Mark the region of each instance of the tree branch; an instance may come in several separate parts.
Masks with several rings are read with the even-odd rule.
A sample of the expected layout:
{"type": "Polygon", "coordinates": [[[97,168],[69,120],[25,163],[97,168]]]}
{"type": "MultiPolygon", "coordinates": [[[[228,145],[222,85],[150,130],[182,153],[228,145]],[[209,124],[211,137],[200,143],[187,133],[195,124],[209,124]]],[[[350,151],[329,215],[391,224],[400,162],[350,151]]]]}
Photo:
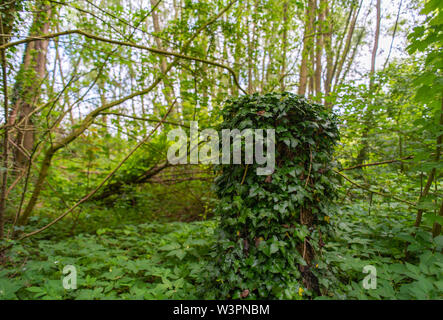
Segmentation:
{"type": "MultiPolygon", "coordinates": [[[[155,119],[151,119],[140,117],[132,116],[121,113],[115,112],[103,112],[100,114],[105,115],[114,115],[129,118],[136,120],[138,120],[150,122],[154,122],[156,123],[161,121],[162,120],[155,119]]],[[[162,122],[165,124],[167,124],[189,128],[189,126],[180,124],[181,123],[166,121],[162,122]]]]}
{"type": "Polygon", "coordinates": [[[377,194],[381,196],[391,198],[397,200],[397,201],[405,203],[415,207],[417,205],[416,204],[406,200],[404,200],[393,195],[376,191],[369,188],[363,186],[355,182],[340,172],[335,170],[333,170],[333,171],[341,176],[346,180],[355,186],[359,188],[375,194],[377,194]]]}
{"type": "Polygon", "coordinates": [[[0,46],[0,50],[3,50],[13,46],[34,41],[50,39],[66,35],[75,34],[81,35],[87,38],[108,43],[135,48],[166,56],[172,56],[177,58],[182,59],[201,62],[207,64],[225,69],[231,74],[237,87],[244,93],[246,94],[246,92],[240,85],[236,74],[232,68],[221,63],[197,57],[190,56],[180,53],[145,46],[126,41],[122,41],[110,39],[94,35],[79,29],[74,30],[70,30],[38,36],[33,36],[20,40],[14,42],[10,42],[0,46]]]}
{"type": "Polygon", "coordinates": [[[351,170],[364,167],[370,166],[374,166],[392,163],[399,162],[410,159],[413,159],[413,156],[411,155],[400,159],[387,160],[372,163],[364,164],[357,165],[339,170],[340,172],[342,171],[351,170]]]}

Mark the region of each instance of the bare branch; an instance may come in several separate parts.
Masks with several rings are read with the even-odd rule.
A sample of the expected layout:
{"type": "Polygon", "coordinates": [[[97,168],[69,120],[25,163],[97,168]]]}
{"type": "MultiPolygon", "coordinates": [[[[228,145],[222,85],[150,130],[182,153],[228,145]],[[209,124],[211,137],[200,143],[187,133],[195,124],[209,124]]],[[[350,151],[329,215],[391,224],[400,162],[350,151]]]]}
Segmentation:
{"type": "Polygon", "coordinates": [[[415,207],[417,205],[416,204],[406,200],[404,200],[395,196],[391,194],[379,192],[366,187],[359,184],[349,178],[340,172],[335,170],[333,170],[333,171],[341,176],[346,180],[355,186],[359,188],[367,191],[371,193],[377,194],[381,196],[391,198],[397,200],[397,201],[405,203],[415,207]]]}
{"type": "Polygon", "coordinates": [[[232,68],[226,65],[213,61],[197,57],[190,56],[183,54],[155,48],[145,46],[126,41],[122,41],[110,39],[94,35],[79,29],[74,30],[70,30],[54,33],[38,36],[33,36],[20,40],[14,42],[10,42],[6,44],[0,46],[0,50],[4,49],[21,44],[39,40],[50,39],[66,35],[75,34],[81,35],[87,38],[108,43],[135,48],[148,51],[157,54],[176,57],[176,58],[200,62],[225,69],[231,74],[233,78],[235,83],[242,92],[246,93],[239,84],[238,79],[236,74],[232,68]]]}
{"type": "Polygon", "coordinates": [[[413,156],[411,155],[400,159],[387,160],[372,163],[364,164],[357,165],[339,170],[340,172],[342,171],[351,170],[364,167],[381,165],[386,164],[398,162],[402,162],[409,159],[413,159],[413,156]]]}

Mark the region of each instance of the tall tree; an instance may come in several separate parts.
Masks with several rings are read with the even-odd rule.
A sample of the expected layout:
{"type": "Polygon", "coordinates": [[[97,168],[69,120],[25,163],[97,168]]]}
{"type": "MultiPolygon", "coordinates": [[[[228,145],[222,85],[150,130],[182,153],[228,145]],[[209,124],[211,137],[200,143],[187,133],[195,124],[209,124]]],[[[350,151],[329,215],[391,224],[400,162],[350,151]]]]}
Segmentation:
{"type": "Polygon", "coordinates": [[[324,41],[324,33],[323,35],[324,27],[324,12],[326,4],[326,0],[320,0],[320,4],[318,10],[318,26],[316,34],[316,46],[315,69],[315,83],[314,87],[316,96],[319,97],[322,92],[321,83],[322,77],[321,79],[322,73],[322,60],[324,41]]]}
{"type": "MultiPolygon", "coordinates": [[[[13,109],[9,119],[10,123],[18,123],[14,146],[15,146],[15,166],[18,168],[24,168],[28,161],[34,144],[35,135],[32,117],[32,113],[39,99],[41,86],[46,74],[47,48],[48,50],[49,40],[45,39],[27,43],[24,53],[21,67],[17,75],[17,79],[14,86],[14,91],[12,97],[13,109]]],[[[29,33],[30,37],[37,36],[48,33],[50,27],[51,17],[53,10],[48,1],[42,1],[37,3],[33,21],[29,33]]]]}
{"type": "Polygon", "coordinates": [[[305,9],[305,29],[303,38],[303,42],[302,59],[300,67],[300,71],[299,86],[298,93],[301,95],[305,95],[308,84],[308,78],[310,75],[309,71],[312,67],[312,56],[314,48],[314,34],[315,12],[316,4],[315,0],[309,0],[305,9]]]}
{"type": "MultiPolygon", "coordinates": [[[[284,1],[283,6],[283,21],[282,42],[282,60],[280,76],[280,89],[282,92],[285,91],[285,80],[287,57],[288,38],[287,32],[288,34],[288,1],[284,1]]],[[[264,60],[265,58],[266,54],[265,56],[264,54],[264,60]]]]}
{"type": "MultiPolygon", "coordinates": [[[[371,67],[369,77],[369,91],[371,95],[375,94],[374,93],[374,80],[376,61],[377,53],[378,49],[380,32],[381,14],[381,0],[377,0],[376,7],[376,26],[375,30],[373,47],[371,57],[371,67]]],[[[367,107],[366,110],[363,121],[363,130],[361,138],[362,142],[362,146],[357,156],[356,161],[357,164],[362,164],[368,158],[369,140],[368,142],[369,132],[370,128],[373,121],[373,116],[371,108],[367,107]]],[[[369,103],[372,103],[373,97],[371,96],[369,99],[369,103]]]]}
{"type": "MultiPolygon", "coordinates": [[[[173,100],[174,100],[175,94],[173,85],[168,78],[167,75],[168,70],[167,65],[166,58],[160,55],[160,70],[163,76],[163,82],[164,86],[163,93],[168,105],[171,105],[173,100]]],[[[150,0],[152,11],[152,18],[155,35],[154,33],[154,37],[155,41],[158,48],[163,50],[164,48],[163,42],[160,35],[162,30],[159,19],[158,8],[160,4],[161,0],[150,0]]],[[[172,116],[176,114],[173,109],[172,116]]]]}

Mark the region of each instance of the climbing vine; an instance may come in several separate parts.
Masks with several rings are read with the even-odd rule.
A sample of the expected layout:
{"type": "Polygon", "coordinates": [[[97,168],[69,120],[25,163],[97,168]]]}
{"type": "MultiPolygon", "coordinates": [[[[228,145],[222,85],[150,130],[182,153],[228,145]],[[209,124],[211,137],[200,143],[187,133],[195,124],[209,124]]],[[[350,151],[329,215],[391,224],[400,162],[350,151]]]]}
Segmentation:
{"type": "MultiPolygon", "coordinates": [[[[227,101],[222,113],[223,121],[219,129],[275,129],[275,171],[269,175],[257,175],[258,164],[220,164],[217,168],[219,175],[214,184],[219,201],[216,211],[221,220],[216,233],[218,240],[213,252],[214,263],[209,282],[218,298],[261,298],[298,299],[308,296],[314,297],[324,293],[321,274],[327,271],[321,261],[322,249],[330,233],[330,220],[333,215],[333,201],[336,196],[336,189],[332,169],[332,154],[338,137],[337,120],[331,112],[321,105],[309,103],[305,98],[286,92],[261,95],[254,94],[227,101]]],[[[242,140],[242,149],[246,144],[242,140]]]]}

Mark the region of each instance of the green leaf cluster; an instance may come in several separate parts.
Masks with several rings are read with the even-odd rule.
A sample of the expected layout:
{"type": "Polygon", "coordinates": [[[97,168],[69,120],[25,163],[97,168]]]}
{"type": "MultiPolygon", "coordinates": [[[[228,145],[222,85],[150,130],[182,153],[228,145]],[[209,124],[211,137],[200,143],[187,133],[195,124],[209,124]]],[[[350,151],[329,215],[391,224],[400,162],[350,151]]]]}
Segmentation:
{"type": "Polygon", "coordinates": [[[288,92],[260,95],[254,94],[227,101],[222,113],[223,121],[218,130],[228,129],[275,129],[275,158],[276,166],[274,171],[270,176],[257,175],[256,168],[261,167],[256,162],[248,166],[244,164],[222,164],[217,167],[219,174],[215,182],[216,193],[220,200],[216,208],[216,213],[220,218],[220,225],[216,232],[217,244],[213,254],[215,263],[210,272],[209,286],[213,288],[214,296],[220,298],[244,298],[248,291],[247,298],[275,298],[298,299],[302,296],[319,294],[318,289],[306,283],[308,277],[317,277],[313,274],[318,272],[318,257],[313,253],[320,252],[329,232],[329,222],[334,213],[332,201],[336,196],[336,188],[332,170],[333,165],[332,156],[335,144],[338,138],[337,119],[331,112],[321,105],[309,103],[305,98],[288,92]]]}

